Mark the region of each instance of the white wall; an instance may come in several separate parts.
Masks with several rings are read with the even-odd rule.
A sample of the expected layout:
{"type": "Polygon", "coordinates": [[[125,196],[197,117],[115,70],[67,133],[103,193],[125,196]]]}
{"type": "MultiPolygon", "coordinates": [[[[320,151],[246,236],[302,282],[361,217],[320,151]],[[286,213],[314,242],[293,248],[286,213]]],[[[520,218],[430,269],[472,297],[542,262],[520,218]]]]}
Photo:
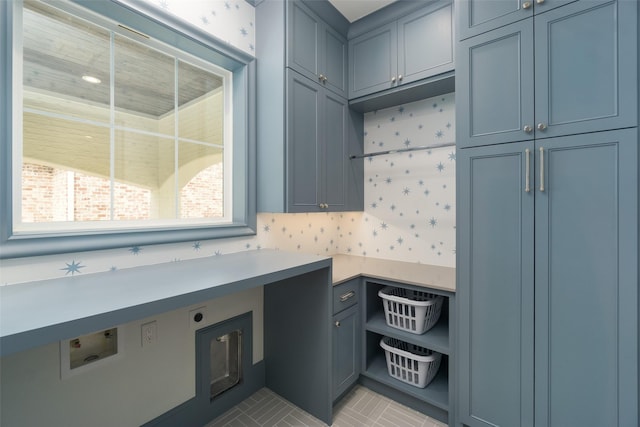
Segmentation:
{"type": "Polygon", "coordinates": [[[60,377],[60,345],[55,343],[9,356],[1,359],[0,426],[7,427],[45,426],[60,427],[117,427],[138,426],[162,414],[195,396],[195,334],[190,332],[188,313],[190,309],[206,305],[207,311],[203,327],[249,311],[253,311],[253,362],[263,360],[262,287],[250,290],[167,313],[119,326],[118,334],[124,334],[122,356],[110,362],[106,358],[103,365],[63,380],[60,377]],[[158,341],[143,348],[141,344],[141,325],[152,320],[157,321],[158,341]]]}

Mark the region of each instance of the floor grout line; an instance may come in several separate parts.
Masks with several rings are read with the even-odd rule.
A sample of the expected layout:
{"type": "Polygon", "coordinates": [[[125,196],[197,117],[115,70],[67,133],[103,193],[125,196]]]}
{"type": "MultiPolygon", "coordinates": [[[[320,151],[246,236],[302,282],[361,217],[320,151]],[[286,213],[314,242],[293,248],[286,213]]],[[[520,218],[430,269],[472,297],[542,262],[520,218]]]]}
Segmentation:
{"type": "MultiPolygon", "coordinates": [[[[267,388],[263,388],[251,396],[208,423],[203,427],[224,426],[246,426],[246,422],[252,422],[259,426],[287,426],[293,424],[297,427],[328,426],[324,423],[267,388]],[[269,415],[267,419],[263,419],[265,415],[269,415]],[[227,419],[230,415],[234,418],[227,419]]],[[[352,424],[363,427],[395,425],[405,417],[416,418],[417,425],[426,426],[436,426],[435,420],[358,384],[355,388],[345,395],[342,401],[335,406],[334,421],[337,425],[352,424]],[[360,419],[353,418],[349,413],[350,411],[359,415],[360,419]]]]}

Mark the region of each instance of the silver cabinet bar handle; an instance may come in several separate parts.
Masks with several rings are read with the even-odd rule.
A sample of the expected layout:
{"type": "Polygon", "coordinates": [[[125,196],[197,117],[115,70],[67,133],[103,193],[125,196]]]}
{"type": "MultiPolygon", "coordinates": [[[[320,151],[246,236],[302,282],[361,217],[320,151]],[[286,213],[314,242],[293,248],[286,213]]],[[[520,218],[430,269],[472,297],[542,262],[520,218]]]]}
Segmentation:
{"type": "Polygon", "coordinates": [[[544,180],[545,176],[544,169],[544,149],[545,148],[541,147],[539,148],[540,154],[540,192],[544,192],[545,190],[544,180]]]}
{"type": "Polygon", "coordinates": [[[529,193],[530,191],[530,150],[526,148],[525,153],[525,192],[529,193]]]}
{"type": "Polygon", "coordinates": [[[355,296],[355,292],[354,291],[350,291],[340,296],[340,301],[343,302],[344,302],[351,298],[355,296]]]}

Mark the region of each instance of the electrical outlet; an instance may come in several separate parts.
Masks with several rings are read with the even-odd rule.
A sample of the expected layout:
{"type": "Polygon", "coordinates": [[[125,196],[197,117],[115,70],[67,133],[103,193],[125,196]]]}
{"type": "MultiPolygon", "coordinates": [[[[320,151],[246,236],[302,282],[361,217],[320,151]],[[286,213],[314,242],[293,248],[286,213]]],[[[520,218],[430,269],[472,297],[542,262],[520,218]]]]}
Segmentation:
{"type": "Polygon", "coordinates": [[[198,329],[206,325],[206,321],[207,307],[203,306],[189,311],[189,323],[192,330],[198,329]]]}
{"type": "Polygon", "coordinates": [[[142,325],[141,330],[141,339],[142,347],[146,347],[146,346],[154,344],[157,340],[157,321],[152,321],[142,325]]]}

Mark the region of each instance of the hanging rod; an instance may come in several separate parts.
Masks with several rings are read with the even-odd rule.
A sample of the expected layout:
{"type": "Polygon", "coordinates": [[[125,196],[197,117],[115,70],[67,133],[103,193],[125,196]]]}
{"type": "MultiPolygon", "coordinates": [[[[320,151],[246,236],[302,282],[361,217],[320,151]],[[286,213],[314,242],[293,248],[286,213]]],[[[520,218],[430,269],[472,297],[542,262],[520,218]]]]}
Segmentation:
{"type": "Polygon", "coordinates": [[[355,159],[372,157],[382,155],[392,154],[406,152],[431,149],[447,147],[456,146],[455,142],[451,142],[449,143],[436,144],[427,146],[419,146],[407,148],[399,149],[395,149],[370,153],[361,155],[352,155],[348,158],[355,159]]]}

